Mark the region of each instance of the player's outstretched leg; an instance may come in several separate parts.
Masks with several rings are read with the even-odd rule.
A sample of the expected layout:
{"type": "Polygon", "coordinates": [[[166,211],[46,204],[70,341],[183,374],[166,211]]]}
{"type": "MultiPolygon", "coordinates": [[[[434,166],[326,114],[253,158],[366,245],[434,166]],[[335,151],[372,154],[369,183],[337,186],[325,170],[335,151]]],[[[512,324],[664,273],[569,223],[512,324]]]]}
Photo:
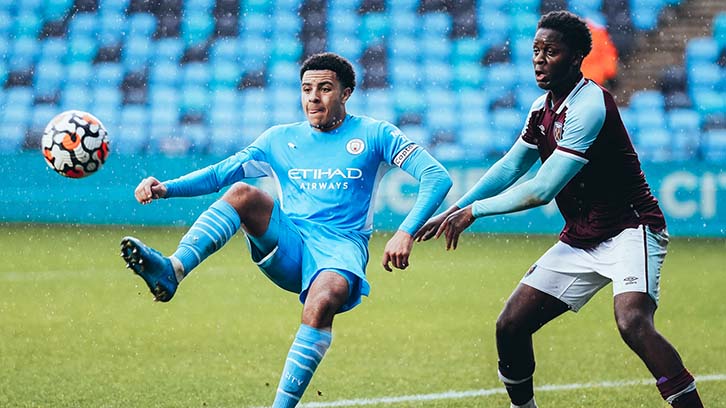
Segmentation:
{"type": "Polygon", "coordinates": [[[174,295],[178,285],[178,281],[171,260],[152,248],[148,247],[135,237],[124,237],[121,242],[121,255],[127,263],[127,267],[131,268],[134,272],[144,280],[157,301],[168,302],[174,295]]]}
{"type": "Polygon", "coordinates": [[[535,367],[535,362],[532,341],[532,335],[545,324],[568,310],[568,306],[561,301],[545,293],[521,283],[512,294],[506,303],[496,323],[496,339],[499,358],[498,367],[499,378],[504,384],[511,401],[511,408],[536,408],[533,385],[533,378],[535,367]]]}
{"type": "Polygon", "coordinates": [[[663,398],[675,408],[702,408],[703,404],[698,393],[695,380],[684,366],[680,356],[676,350],[656,329],[654,323],[654,314],[657,307],[648,294],[635,292],[617,294],[614,299],[615,316],[620,334],[627,345],[640,357],[657,380],[656,385],[663,398]]]}

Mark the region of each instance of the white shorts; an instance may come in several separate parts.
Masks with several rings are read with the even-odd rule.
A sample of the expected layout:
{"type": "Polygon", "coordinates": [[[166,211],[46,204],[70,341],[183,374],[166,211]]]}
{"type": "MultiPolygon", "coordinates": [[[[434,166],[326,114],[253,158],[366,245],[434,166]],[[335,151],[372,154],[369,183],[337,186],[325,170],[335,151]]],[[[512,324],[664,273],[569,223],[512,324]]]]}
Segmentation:
{"type": "Polygon", "coordinates": [[[594,294],[612,281],[614,296],[626,292],[637,292],[648,293],[657,305],[659,298],[660,270],[666,254],[666,249],[669,239],[666,230],[655,232],[648,227],[641,226],[637,228],[630,228],[590,249],[580,249],[559,241],[544,254],[530,269],[520,282],[560,299],[576,312],[590,300],[594,294]]]}

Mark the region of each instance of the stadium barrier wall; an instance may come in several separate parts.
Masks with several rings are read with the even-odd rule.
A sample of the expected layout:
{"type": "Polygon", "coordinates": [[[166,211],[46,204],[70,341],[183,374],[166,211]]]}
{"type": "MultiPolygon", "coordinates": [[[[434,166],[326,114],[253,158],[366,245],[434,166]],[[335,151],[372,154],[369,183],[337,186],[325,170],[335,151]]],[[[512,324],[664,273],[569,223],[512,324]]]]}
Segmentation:
{"type": "MultiPolygon", "coordinates": [[[[221,157],[199,156],[172,157],[151,155],[137,156],[111,155],[107,163],[98,173],[83,179],[67,179],[57,174],[46,165],[40,153],[29,152],[3,156],[3,182],[0,186],[0,222],[13,223],[53,223],[119,225],[189,226],[221,193],[201,197],[161,200],[146,206],[138,205],[133,196],[134,188],[142,178],[153,175],[161,180],[173,178],[218,161],[221,157]]],[[[666,215],[670,234],[674,236],[705,237],[726,237],[726,171],[714,163],[698,162],[644,164],[644,171],[666,215]]],[[[417,187],[416,180],[395,168],[382,179],[376,202],[374,229],[384,231],[395,230],[413,204],[417,187]]],[[[515,214],[480,219],[472,226],[471,231],[528,234],[555,234],[562,228],[563,222],[553,202],[546,206],[515,214]]],[[[450,205],[478,180],[483,172],[493,162],[477,163],[451,162],[445,164],[455,184],[441,209],[450,205]]],[[[270,187],[268,181],[258,185],[266,189],[270,187]]]]}

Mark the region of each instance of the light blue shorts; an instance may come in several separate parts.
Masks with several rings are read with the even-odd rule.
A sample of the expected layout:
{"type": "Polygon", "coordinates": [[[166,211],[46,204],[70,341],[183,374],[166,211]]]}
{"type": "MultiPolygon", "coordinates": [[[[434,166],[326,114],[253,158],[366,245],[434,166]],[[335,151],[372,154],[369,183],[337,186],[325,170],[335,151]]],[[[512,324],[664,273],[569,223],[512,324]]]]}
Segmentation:
{"type": "Polygon", "coordinates": [[[347,301],[337,313],[341,313],[351,309],[361,302],[361,296],[369,294],[370,288],[365,275],[368,253],[366,245],[339,232],[318,224],[309,226],[303,222],[296,223],[280,209],[279,202],[275,201],[267,231],[260,238],[245,234],[252,259],[266,276],[279,287],[292,292],[300,294],[300,301],[304,304],[310,286],[319,273],[326,271],[338,273],[348,281],[349,296],[347,301]]]}

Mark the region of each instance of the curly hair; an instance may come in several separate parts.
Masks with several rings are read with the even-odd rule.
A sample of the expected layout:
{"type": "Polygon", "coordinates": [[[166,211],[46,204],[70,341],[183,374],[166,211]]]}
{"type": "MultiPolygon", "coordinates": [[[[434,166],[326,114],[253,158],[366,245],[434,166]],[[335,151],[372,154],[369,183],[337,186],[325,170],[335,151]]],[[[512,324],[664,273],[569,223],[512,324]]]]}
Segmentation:
{"type": "Polygon", "coordinates": [[[560,32],[564,41],[573,52],[581,54],[583,58],[589,54],[592,48],[592,36],[586,22],[578,16],[568,11],[562,10],[550,12],[542,16],[538,23],[537,29],[543,28],[550,29],[560,32]]]}
{"type": "Polygon", "coordinates": [[[300,70],[300,80],[306,71],[311,70],[330,70],[334,72],[344,88],[349,88],[354,91],[356,83],[355,72],[350,62],[343,57],[337,54],[329,52],[325,52],[312,55],[305,59],[300,70]]]}

